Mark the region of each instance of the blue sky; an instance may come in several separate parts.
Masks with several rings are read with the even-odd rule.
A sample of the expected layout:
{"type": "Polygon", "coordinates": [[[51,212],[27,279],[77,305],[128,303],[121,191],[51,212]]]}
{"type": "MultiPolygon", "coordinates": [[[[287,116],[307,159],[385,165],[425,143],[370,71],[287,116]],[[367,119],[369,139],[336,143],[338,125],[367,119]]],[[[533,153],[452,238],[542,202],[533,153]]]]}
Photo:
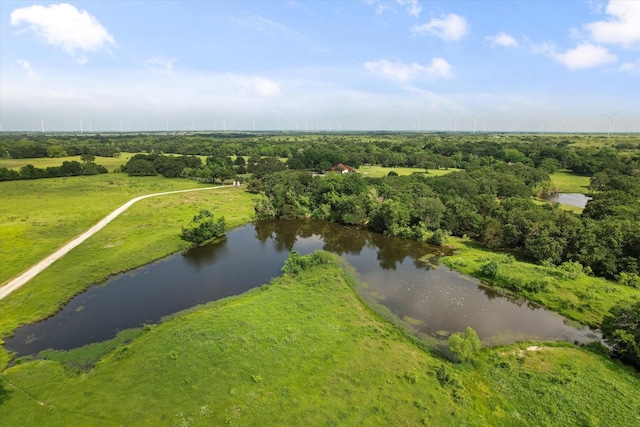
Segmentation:
{"type": "Polygon", "coordinates": [[[606,1],[411,1],[126,1],[34,2],[0,1],[0,120],[3,131],[24,130],[75,131],[83,131],[200,130],[443,130],[581,132],[640,132],[640,0],[606,1]]]}

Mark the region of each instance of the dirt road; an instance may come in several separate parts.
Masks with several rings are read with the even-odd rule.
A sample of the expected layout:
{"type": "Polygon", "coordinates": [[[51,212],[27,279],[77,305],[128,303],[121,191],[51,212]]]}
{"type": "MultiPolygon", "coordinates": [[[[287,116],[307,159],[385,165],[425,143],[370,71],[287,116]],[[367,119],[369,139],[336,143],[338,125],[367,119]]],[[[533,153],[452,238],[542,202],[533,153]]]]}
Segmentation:
{"type": "Polygon", "coordinates": [[[10,281],[0,289],[0,300],[22,286],[57,260],[65,255],[74,248],[82,243],[87,239],[100,230],[136,202],[147,198],[177,193],[218,189],[224,187],[219,186],[217,187],[209,187],[158,193],[140,196],[129,201],[105,217],[96,224],[57,250],[10,281]]]}

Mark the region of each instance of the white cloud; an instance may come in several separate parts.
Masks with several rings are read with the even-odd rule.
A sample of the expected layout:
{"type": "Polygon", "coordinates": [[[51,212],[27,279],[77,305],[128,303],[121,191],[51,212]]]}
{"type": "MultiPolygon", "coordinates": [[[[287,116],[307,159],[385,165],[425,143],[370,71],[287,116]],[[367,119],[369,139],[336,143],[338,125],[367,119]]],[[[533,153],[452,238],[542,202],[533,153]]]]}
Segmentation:
{"type": "Polygon", "coordinates": [[[234,19],[235,23],[239,25],[255,31],[264,32],[288,34],[297,34],[296,31],[282,24],[260,15],[250,15],[252,16],[234,19]]]}
{"type": "Polygon", "coordinates": [[[412,33],[419,34],[430,33],[446,41],[456,41],[464,37],[468,32],[469,26],[465,18],[455,14],[450,14],[441,19],[433,19],[426,24],[414,26],[412,29],[412,33]]]}
{"type": "Polygon", "coordinates": [[[408,13],[413,16],[419,16],[420,13],[422,9],[422,7],[418,1],[419,0],[397,0],[397,2],[401,5],[405,6],[408,13]]]}
{"type": "Polygon", "coordinates": [[[429,66],[424,66],[417,63],[406,64],[399,62],[394,62],[384,59],[367,62],[364,65],[368,71],[383,75],[402,82],[407,82],[419,77],[433,77],[448,78],[453,76],[451,65],[445,60],[441,58],[433,58],[429,66]]]}
{"type": "Polygon", "coordinates": [[[493,46],[512,47],[518,47],[518,43],[516,39],[512,36],[504,32],[500,32],[494,36],[486,36],[485,39],[487,41],[493,46]]]}
{"type": "Polygon", "coordinates": [[[616,44],[626,48],[634,47],[640,44],[640,1],[612,1],[607,4],[606,12],[609,18],[603,21],[597,21],[584,26],[590,33],[592,40],[599,43],[608,44],[616,44]]]}
{"type": "Polygon", "coordinates": [[[157,56],[148,59],[144,61],[144,66],[151,71],[156,74],[173,75],[174,66],[176,59],[163,56],[157,56]]]}
{"type": "Polygon", "coordinates": [[[276,82],[262,77],[254,76],[246,77],[248,76],[240,76],[229,74],[228,76],[240,89],[243,94],[251,93],[259,95],[261,97],[272,97],[278,95],[280,92],[280,85],[276,82]]]}
{"type": "Polygon", "coordinates": [[[24,69],[27,73],[28,78],[32,80],[38,77],[36,72],[33,69],[29,61],[25,59],[16,59],[15,61],[20,67],[24,69]]]}
{"type": "Polygon", "coordinates": [[[115,38],[99,23],[97,19],[84,10],[80,11],[70,4],[57,4],[46,7],[37,5],[15,9],[10,16],[10,24],[15,26],[26,25],[26,29],[30,31],[50,45],[58,46],[70,55],[74,56],[77,62],[82,63],[87,62],[87,58],[82,55],[76,56],[76,51],[98,51],[110,45],[115,45],[115,38]]]}
{"type": "Polygon", "coordinates": [[[382,4],[378,4],[375,10],[376,15],[382,15],[386,9],[387,10],[389,7],[390,6],[380,3],[382,4]]]}
{"type": "Polygon", "coordinates": [[[611,53],[604,47],[588,43],[583,43],[575,48],[571,49],[564,53],[550,53],[550,56],[560,63],[571,69],[577,69],[590,68],[612,63],[617,61],[617,56],[611,53]]]}
{"type": "Polygon", "coordinates": [[[631,62],[622,64],[619,68],[620,71],[629,73],[630,74],[636,74],[640,73],[640,59],[635,62],[631,62]]]}

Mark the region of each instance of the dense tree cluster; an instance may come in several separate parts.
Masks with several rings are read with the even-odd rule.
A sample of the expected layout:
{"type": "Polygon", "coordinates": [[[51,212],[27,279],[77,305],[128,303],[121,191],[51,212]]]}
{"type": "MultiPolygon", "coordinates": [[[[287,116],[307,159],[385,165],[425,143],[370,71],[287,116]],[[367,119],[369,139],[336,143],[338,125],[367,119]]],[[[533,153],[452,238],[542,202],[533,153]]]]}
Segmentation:
{"type": "Polygon", "coordinates": [[[23,180],[47,178],[87,175],[94,175],[108,172],[106,168],[91,161],[80,162],[74,161],[64,161],[61,166],[48,167],[44,168],[37,168],[30,164],[24,166],[18,170],[8,169],[0,166],[0,181],[23,180]]]}
{"type": "Polygon", "coordinates": [[[216,220],[213,213],[203,208],[198,214],[194,216],[192,220],[188,226],[182,228],[180,236],[183,240],[187,241],[196,245],[200,245],[210,240],[224,236],[225,232],[226,224],[224,217],[221,217],[216,220]]]}
{"type": "Polygon", "coordinates": [[[589,203],[582,217],[549,204],[537,204],[530,198],[536,186],[549,180],[547,173],[528,166],[497,163],[437,177],[420,174],[370,179],[358,174],[329,174],[324,178],[312,177],[310,173],[301,171],[285,171],[264,175],[256,189],[263,195],[255,204],[256,214],[259,218],[290,219],[308,217],[320,218],[345,224],[365,226],[376,232],[422,240],[441,238],[442,233],[473,238],[493,249],[510,250],[529,260],[557,264],[576,261],[596,274],[611,278],[634,277],[640,273],[640,201],[617,190],[597,194],[589,203]]]}

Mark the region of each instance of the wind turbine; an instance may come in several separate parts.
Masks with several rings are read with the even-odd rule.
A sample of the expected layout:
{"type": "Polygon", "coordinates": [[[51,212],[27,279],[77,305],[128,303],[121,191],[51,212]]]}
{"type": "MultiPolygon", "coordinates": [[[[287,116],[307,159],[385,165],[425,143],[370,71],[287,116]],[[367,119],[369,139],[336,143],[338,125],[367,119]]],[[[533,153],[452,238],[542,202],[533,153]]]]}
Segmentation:
{"type": "Polygon", "coordinates": [[[44,122],[42,118],[41,121],[41,125],[43,135],[45,132],[44,122]]]}
{"type": "Polygon", "coordinates": [[[474,118],[473,133],[474,134],[476,134],[477,118],[474,118]]]}
{"type": "Polygon", "coordinates": [[[80,120],[80,131],[82,135],[83,133],[83,126],[82,117],[80,120]]]}
{"type": "Polygon", "coordinates": [[[566,123],[566,121],[563,117],[561,120],[562,124],[561,129],[561,133],[564,133],[564,127],[566,123]]]}
{"type": "Polygon", "coordinates": [[[120,131],[122,134],[123,130],[123,124],[121,120],[120,121],[120,131]]]}
{"type": "Polygon", "coordinates": [[[609,136],[610,134],[614,132],[614,128],[613,117],[619,113],[619,111],[616,111],[615,113],[611,115],[607,115],[605,114],[604,116],[609,118],[609,123],[607,135],[609,136]]]}

